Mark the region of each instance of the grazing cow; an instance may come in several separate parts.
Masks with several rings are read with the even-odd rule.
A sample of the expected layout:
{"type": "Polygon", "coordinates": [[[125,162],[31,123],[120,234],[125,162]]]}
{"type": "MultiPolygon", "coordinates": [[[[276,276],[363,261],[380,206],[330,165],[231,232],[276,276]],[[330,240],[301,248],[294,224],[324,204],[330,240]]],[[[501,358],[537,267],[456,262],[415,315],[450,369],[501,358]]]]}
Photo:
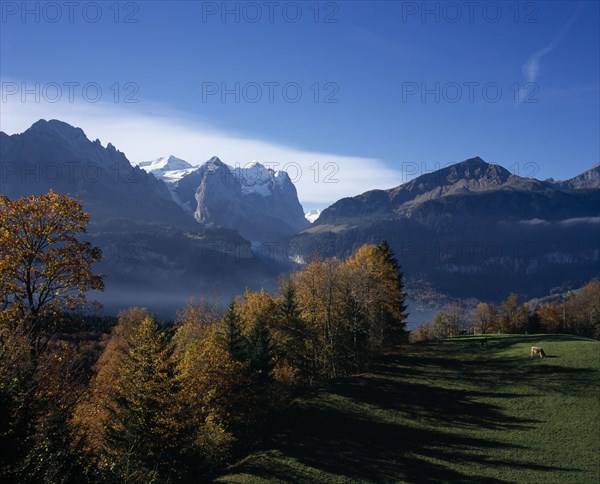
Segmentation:
{"type": "Polygon", "coordinates": [[[546,356],[545,352],[544,352],[543,348],[534,346],[532,347],[531,348],[530,357],[531,357],[535,354],[539,354],[540,358],[542,358],[546,356]]]}

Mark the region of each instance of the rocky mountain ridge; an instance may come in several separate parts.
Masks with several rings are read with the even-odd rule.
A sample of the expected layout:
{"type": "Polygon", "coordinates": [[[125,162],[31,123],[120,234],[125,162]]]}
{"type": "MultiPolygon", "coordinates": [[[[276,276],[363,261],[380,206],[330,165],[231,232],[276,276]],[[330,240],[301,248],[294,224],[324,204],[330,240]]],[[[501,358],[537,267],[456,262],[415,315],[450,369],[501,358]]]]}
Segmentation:
{"type": "Polygon", "coordinates": [[[208,227],[220,226],[238,230],[243,237],[249,240],[263,242],[279,241],[291,237],[309,225],[304,216],[295,187],[286,172],[272,170],[255,161],[243,166],[232,167],[223,163],[216,155],[199,167],[195,167],[180,159],[172,156],[161,158],[153,162],[144,162],[140,166],[167,182],[174,200],[199,223],[208,227]]]}

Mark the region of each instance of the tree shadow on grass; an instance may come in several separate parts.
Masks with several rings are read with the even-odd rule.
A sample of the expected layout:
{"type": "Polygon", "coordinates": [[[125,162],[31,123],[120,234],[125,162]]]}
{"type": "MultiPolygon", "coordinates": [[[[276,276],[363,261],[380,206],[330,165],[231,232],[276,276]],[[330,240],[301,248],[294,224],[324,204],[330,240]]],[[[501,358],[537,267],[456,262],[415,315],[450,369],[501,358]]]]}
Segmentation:
{"type": "MultiPolygon", "coordinates": [[[[493,466],[500,469],[520,467],[540,471],[567,470],[567,468],[539,465],[535,463],[503,460],[491,457],[497,449],[519,449],[520,447],[487,439],[475,438],[435,429],[413,427],[392,422],[381,421],[375,416],[364,418],[365,412],[356,412],[343,406],[334,393],[308,402],[299,402],[286,412],[285,422],[279,422],[281,431],[272,437],[268,447],[284,457],[275,462],[269,458],[267,466],[260,465],[260,460],[249,459],[238,464],[232,471],[284,482],[310,482],[315,479],[285,462],[292,460],[339,478],[343,481],[386,482],[406,481],[424,483],[457,482],[473,483],[480,482],[499,483],[504,481],[486,476],[477,475],[476,471],[468,475],[448,467],[450,463],[460,462],[472,466],[493,466]]],[[[373,392],[390,392],[379,388],[373,388],[373,392]]]]}
{"type": "MultiPolygon", "coordinates": [[[[442,464],[433,463],[427,459],[448,459],[451,448],[452,458],[460,457],[464,451],[475,447],[479,448],[491,446],[490,442],[477,439],[459,437],[441,432],[420,429],[358,418],[339,409],[311,405],[304,408],[297,407],[287,416],[292,423],[281,433],[273,438],[273,445],[286,456],[321,471],[353,481],[390,482],[402,479],[414,482],[439,482],[451,480],[460,480],[464,482],[476,482],[458,472],[449,469],[442,464]]],[[[292,476],[286,465],[278,471],[270,466],[266,469],[249,463],[238,466],[236,471],[250,473],[264,478],[298,482],[306,481],[301,474],[292,476]]]]}
{"type": "MultiPolygon", "coordinates": [[[[403,481],[425,483],[452,482],[507,482],[500,479],[478,474],[480,468],[495,468],[500,475],[505,470],[518,468],[543,472],[578,472],[575,468],[545,465],[518,459],[497,458],[505,450],[528,451],[522,447],[492,439],[468,436],[479,428],[486,428],[496,432],[534,429],[540,420],[506,415],[500,406],[481,401],[489,398],[514,399],[522,397],[522,393],[493,391],[492,377],[502,371],[518,370],[523,365],[505,360],[499,360],[489,367],[482,367],[481,362],[430,354],[426,351],[400,356],[389,356],[378,364],[373,374],[361,375],[332,382],[329,388],[310,399],[299,400],[274,423],[273,428],[277,431],[264,446],[265,450],[235,465],[230,471],[283,482],[313,482],[317,479],[359,482],[392,482],[403,481]],[[447,388],[448,377],[457,372],[464,387],[447,388]],[[422,377],[434,380],[420,382],[418,373],[413,373],[407,378],[403,370],[407,368],[422,370],[422,377]],[[480,389],[466,391],[464,385],[481,381],[480,389]],[[456,462],[470,468],[468,474],[456,470],[456,462]],[[439,372],[450,368],[451,372],[438,377],[439,372]],[[260,455],[266,458],[261,463],[260,455]],[[447,385],[440,385],[442,379],[447,385]]],[[[532,382],[539,378],[539,372],[548,372],[563,378],[573,378],[572,374],[538,365],[527,370],[532,382]]],[[[527,373],[518,373],[516,378],[526,378],[527,373]]]]}
{"type": "Polygon", "coordinates": [[[487,347],[482,347],[474,340],[465,339],[407,346],[398,353],[386,356],[373,366],[372,373],[332,381],[327,390],[298,401],[273,423],[274,432],[261,451],[234,465],[229,472],[284,482],[394,482],[403,481],[425,483],[452,482],[508,482],[498,477],[515,469],[545,473],[572,473],[568,480],[575,482],[581,469],[558,465],[544,465],[534,461],[535,450],[504,442],[502,432],[535,431],[543,421],[506,414],[502,402],[551,394],[579,394],[584,388],[595,388],[596,370],[560,366],[557,359],[546,361],[528,357],[507,357],[503,350],[525,343],[569,340],[574,338],[560,335],[533,335],[512,337],[490,338],[487,347]],[[478,429],[491,431],[480,439],[478,429]]]}
{"type": "Polygon", "coordinates": [[[466,392],[462,389],[450,389],[438,387],[427,383],[421,383],[394,381],[383,378],[376,378],[368,377],[355,377],[351,380],[334,384],[329,391],[334,394],[381,409],[398,411],[401,416],[415,422],[424,422],[446,427],[463,428],[475,427],[501,430],[533,428],[538,420],[510,417],[503,413],[501,407],[478,401],[479,398],[494,397],[512,399],[523,396],[515,393],[466,392]]]}

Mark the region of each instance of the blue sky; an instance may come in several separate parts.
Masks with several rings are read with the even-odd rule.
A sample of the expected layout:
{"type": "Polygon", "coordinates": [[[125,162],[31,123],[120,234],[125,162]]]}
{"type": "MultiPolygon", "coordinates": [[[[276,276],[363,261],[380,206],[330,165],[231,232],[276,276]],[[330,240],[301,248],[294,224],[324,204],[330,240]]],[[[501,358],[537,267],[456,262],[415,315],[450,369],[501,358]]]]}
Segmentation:
{"type": "Polygon", "coordinates": [[[134,162],[171,153],[198,164],[215,153],[231,164],[261,161],[298,164],[304,171],[297,188],[305,208],[317,207],[371,188],[389,188],[425,171],[477,155],[489,162],[499,163],[518,174],[561,179],[571,177],[600,161],[599,62],[599,2],[471,2],[471,9],[463,2],[418,2],[119,2],[81,2],[70,12],[63,2],[29,2],[26,14],[20,2],[1,1],[0,74],[3,83],[0,128],[10,133],[21,131],[41,117],[62,119],[83,128],[90,137],[112,142],[134,162]],[[70,102],[66,83],[77,83],[70,102]],[[22,97],[22,87],[39,92],[40,100],[33,93],[22,97]],[[103,90],[98,102],[94,102],[96,85],[103,90]],[[56,101],[55,83],[62,87],[60,98],[56,101]],[[323,183],[326,174],[337,183],[323,183]],[[91,85],[86,95],[80,86],[91,85]]]}

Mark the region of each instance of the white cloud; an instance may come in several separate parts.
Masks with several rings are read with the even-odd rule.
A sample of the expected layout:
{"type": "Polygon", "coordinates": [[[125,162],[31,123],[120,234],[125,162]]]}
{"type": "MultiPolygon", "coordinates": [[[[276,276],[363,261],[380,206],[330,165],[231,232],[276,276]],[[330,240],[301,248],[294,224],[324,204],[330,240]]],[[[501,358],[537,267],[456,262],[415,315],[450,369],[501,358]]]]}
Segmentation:
{"type": "Polygon", "coordinates": [[[542,219],[536,218],[528,220],[522,220],[518,221],[519,224],[526,225],[546,225],[551,223],[547,221],[542,219]]]}
{"type": "Polygon", "coordinates": [[[593,225],[600,224],[600,217],[579,217],[581,218],[576,218],[566,219],[559,222],[559,224],[564,225],[568,225],[566,226],[577,224],[591,224],[593,225]]]}
{"type": "Polygon", "coordinates": [[[535,82],[538,79],[540,70],[540,62],[542,57],[547,54],[551,52],[555,48],[558,43],[553,41],[552,43],[536,52],[530,56],[526,62],[522,67],[522,72],[524,76],[526,82],[531,83],[535,82]]]}
{"type": "MultiPolygon", "coordinates": [[[[574,12],[567,22],[552,41],[546,46],[530,55],[529,57],[523,65],[521,70],[526,83],[535,83],[540,75],[542,57],[550,53],[561,43],[576,20],[582,7],[582,3],[579,2],[574,12]]],[[[519,91],[519,104],[526,98],[530,88],[526,85],[519,91]]]]}
{"type": "MultiPolygon", "coordinates": [[[[348,156],[304,150],[265,140],[249,138],[241,134],[225,132],[214,128],[207,121],[192,118],[186,113],[178,112],[164,106],[144,102],[144,106],[76,101],[70,103],[66,95],[58,103],[35,102],[32,96],[23,103],[19,95],[6,95],[2,92],[0,116],[0,129],[8,134],[23,132],[39,119],[59,119],[82,129],[91,140],[98,138],[105,146],[109,141],[135,164],[169,154],[182,158],[197,166],[215,155],[229,165],[244,164],[256,160],[275,169],[286,169],[296,185],[301,202],[312,208],[316,206],[324,207],[341,198],[356,195],[371,189],[394,187],[406,180],[401,171],[390,168],[379,159],[348,156]]],[[[8,81],[2,81],[3,90],[8,81]]]]}
{"type": "Polygon", "coordinates": [[[564,219],[559,221],[553,221],[553,222],[542,219],[537,218],[517,221],[520,225],[548,225],[556,223],[560,225],[567,226],[578,224],[591,224],[593,225],[600,224],[600,217],[581,217],[577,218],[564,219]]]}

